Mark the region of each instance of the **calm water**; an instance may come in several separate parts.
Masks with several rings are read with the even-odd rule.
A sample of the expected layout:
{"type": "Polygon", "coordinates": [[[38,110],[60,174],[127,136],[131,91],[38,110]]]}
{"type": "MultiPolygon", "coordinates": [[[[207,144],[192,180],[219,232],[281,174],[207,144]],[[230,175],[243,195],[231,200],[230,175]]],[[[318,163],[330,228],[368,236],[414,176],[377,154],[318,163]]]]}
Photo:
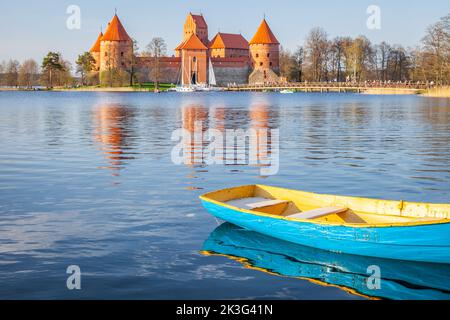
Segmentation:
{"type": "MultiPolygon", "coordinates": [[[[362,299],[346,291],[299,279],[301,268],[317,255],[321,257],[319,267],[307,277],[328,283],[351,287],[346,277],[364,278],[365,260],[332,256],[306,248],[273,243],[287,252],[273,252],[272,248],[254,248],[252,243],[257,237],[226,226],[218,230],[216,220],[207,214],[196,199],[204,192],[234,185],[260,183],[324,193],[404,200],[450,203],[450,100],[403,96],[366,96],[347,94],[297,94],[293,95],[221,93],[192,95],[119,93],[3,93],[0,98],[0,299],[67,299],[71,298],[126,299],[228,299],[249,298],[272,299],[362,299]],[[261,178],[259,166],[205,166],[197,156],[192,164],[177,166],[171,161],[171,152],[176,143],[171,140],[172,131],[180,128],[191,129],[195,121],[203,121],[207,127],[219,129],[258,128],[280,129],[280,172],[274,176],[261,178]],[[82,291],[69,291],[66,287],[66,268],[76,264],[82,269],[82,291]],[[224,256],[202,254],[202,250],[249,259],[247,266],[257,266],[255,270],[224,256]],[[287,259],[294,272],[280,268],[287,259]],[[273,265],[280,253],[285,259],[273,265]],[[211,248],[215,239],[223,239],[211,248]]],[[[410,290],[420,290],[422,297],[440,298],[450,291],[450,266],[419,266],[402,262],[404,274],[395,265],[388,278],[395,277],[393,292],[378,295],[388,298],[418,297],[410,290]],[[417,275],[438,273],[442,278],[432,277],[427,281],[417,275]]]]}

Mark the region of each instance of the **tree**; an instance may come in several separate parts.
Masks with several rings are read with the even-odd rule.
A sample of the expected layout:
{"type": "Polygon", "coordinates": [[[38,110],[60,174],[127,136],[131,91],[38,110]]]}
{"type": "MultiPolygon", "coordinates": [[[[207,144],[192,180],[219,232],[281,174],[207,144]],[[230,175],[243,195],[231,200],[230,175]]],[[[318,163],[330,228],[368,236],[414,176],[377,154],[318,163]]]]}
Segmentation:
{"type": "Polygon", "coordinates": [[[434,79],[437,84],[441,84],[449,80],[449,76],[450,72],[449,68],[450,50],[450,14],[440,19],[440,21],[428,27],[425,36],[422,41],[427,54],[428,62],[430,69],[433,74],[434,79]]]}
{"type": "Polygon", "coordinates": [[[5,75],[5,82],[7,86],[13,87],[17,87],[18,85],[18,72],[20,67],[20,63],[16,60],[9,60],[6,66],[5,75]]]}
{"type": "Polygon", "coordinates": [[[19,70],[19,85],[26,88],[31,89],[35,83],[37,76],[39,72],[38,65],[36,61],[32,59],[27,59],[29,60],[24,61],[21,66],[19,70]]]}
{"type": "Polygon", "coordinates": [[[81,81],[82,85],[86,85],[86,76],[94,69],[96,61],[90,52],[86,52],[78,56],[78,58],[76,62],[77,67],[77,71],[81,76],[81,81]]]}
{"type": "Polygon", "coordinates": [[[347,47],[346,51],[347,63],[347,70],[351,72],[353,81],[359,81],[367,79],[368,72],[371,68],[373,64],[373,49],[369,39],[363,36],[359,36],[353,41],[351,45],[347,47]]]}
{"type": "Polygon", "coordinates": [[[0,64],[0,86],[3,86],[5,83],[5,74],[4,76],[6,69],[6,62],[4,61],[3,60],[0,64]]]}
{"type": "Polygon", "coordinates": [[[327,33],[321,28],[317,27],[317,28],[312,29],[307,37],[305,49],[306,51],[306,56],[309,68],[310,78],[313,81],[319,82],[326,78],[326,67],[329,44],[327,39],[328,37],[327,33]]]}
{"type": "Polygon", "coordinates": [[[53,82],[55,73],[59,71],[63,71],[64,67],[62,63],[60,54],[55,52],[49,52],[46,57],[44,57],[42,65],[42,68],[48,88],[52,88],[53,86],[53,82]]]}
{"type": "Polygon", "coordinates": [[[297,78],[296,76],[297,81],[302,82],[303,80],[303,68],[305,56],[304,50],[305,49],[301,46],[300,45],[294,53],[295,69],[295,70],[297,74],[297,78]]]}
{"type": "Polygon", "coordinates": [[[337,37],[331,42],[330,46],[331,72],[333,76],[336,81],[340,82],[344,81],[344,76],[345,70],[344,72],[345,60],[345,53],[347,49],[352,42],[352,38],[337,37]]]}
{"type": "Polygon", "coordinates": [[[294,80],[296,76],[295,67],[296,67],[294,57],[290,52],[289,50],[286,50],[282,47],[281,47],[279,59],[280,67],[280,75],[286,79],[288,81],[292,81],[294,80]]]}
{"type": "Polygon", "coordinates": [[[151,67],[151,77],[154,81],[155,85],[155,90],[158,90],[159,86],[159,83],[161,79],[161,57],[166,56],[167,46],[163,38],[159,37],[154,37],[151,41],[147,46],[147,55],[152,58],[151,61],[152,66],[151,67]]]}
{"type": "Polygon", "coordinates": [[[386,81],[389,80],[388,77],[389,72],[388,68],[388,64],[389,58],[391,54],[392,48],[389,44],[383,41],[377,47],[376,45],[376,50],[377,72],[377,78],[382,81],[386,81]]]}
{"type": "Polygon", "coordinates": [[[132,42],[132,50],[128,51],[126,55],[126,60],[125,64],[127,67],[127,71],[129,75],[129,85],[133,87],[136,76],[137,71],[138,61],[136,57],[137,54],[139,49],[137,41],[133,39],[132,42]]]}

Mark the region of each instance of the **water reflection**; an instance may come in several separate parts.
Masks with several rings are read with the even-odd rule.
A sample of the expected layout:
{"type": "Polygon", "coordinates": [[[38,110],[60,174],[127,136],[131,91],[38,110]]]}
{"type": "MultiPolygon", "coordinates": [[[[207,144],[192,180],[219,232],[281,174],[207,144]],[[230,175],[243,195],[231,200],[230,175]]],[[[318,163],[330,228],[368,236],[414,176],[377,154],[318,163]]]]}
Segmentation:
{"type": "Polygon", "coordinates": [[[326,286],[335,286],[351,293],[371,298],[394,299],[427,300],[431,299],[442,300],[450,299],[450,265],[445,265],[407,262],[338,254],[300,246],[272,238],[240,228],[231,224],[225,223],[216,229],[205,243],[202,250],[205,255],[216,255],[225,256],[241,263],[246,267],[276,275],[302,279],[326,286]],[[370,276],[367,269],[371,266],[378,266],[381,271],[381,289],[370,290],[367,282],[370,276]]]}
{"type": "Polygon", "coordinates": [[[109,165],[105,167],[113,172],[113,176],[118,176],[121,169],[126,165],[128,161],[135,159],[133,152],[133,139],[135,135],[133,131],[135,118],[135,114],[134,109],[117,104],[103,104],[94,108],[93,115],[93,121],[94,125],[93,138],[108,161],[109,165]]]}
{"type": "Polygon", "coordinates": [[[271,165],[272,150],[279,147],[278,140],[272,137],[272,133],[269,129],[274,128],[273,123],[276,123],[278,119],[268,103],[258,99],[258,103],[252,103],[248,110],[242,109],[235,110],[222,105],[210,106],[202,104],[189,104],[182,106],[182,127],[187,133],[188,137],[183,139],[183,150],[184,164],[190,167],[205,167],[209,165],[208,156],[214,154],[214,164],[221,164],[227,166],[234,166],[245,165],[258,167],[271,165]]]}

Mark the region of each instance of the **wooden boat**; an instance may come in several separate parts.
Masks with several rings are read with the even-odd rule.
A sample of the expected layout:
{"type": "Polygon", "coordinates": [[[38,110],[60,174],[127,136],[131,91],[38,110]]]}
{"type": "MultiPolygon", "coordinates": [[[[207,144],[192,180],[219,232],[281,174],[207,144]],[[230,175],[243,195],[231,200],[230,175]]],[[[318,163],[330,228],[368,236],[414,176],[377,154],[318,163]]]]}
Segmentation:
{"type": "Polygon", "coordinates": [[[290,242],[333,252],[401,260],[441,263],[450,263],[450,204],[432,204],[382,200],[318,194],[260,185],[251,185],[216,191],[200,197],[205,208],[216,217],[241,227],[290,242]]]}
{"type": "Polygon", "coordinates": [[[201,253],[206,256],[219,256],[228,258],[241,263],[244,267],[276,276],[280,276],[303,280],[323,286],[337,287],[352,294],[372,299],[419,300],[450,300],[450,264],[442,264],[395,260],[334,253],[314,248],[306,247],[269,237],[225,222],[215,230],[204,243],[201,253]],[[373,287],[377,283],[371,282],[372,271],[371,266],[377,266],[380,270],[380,285],[375,291],[373,287]]]}

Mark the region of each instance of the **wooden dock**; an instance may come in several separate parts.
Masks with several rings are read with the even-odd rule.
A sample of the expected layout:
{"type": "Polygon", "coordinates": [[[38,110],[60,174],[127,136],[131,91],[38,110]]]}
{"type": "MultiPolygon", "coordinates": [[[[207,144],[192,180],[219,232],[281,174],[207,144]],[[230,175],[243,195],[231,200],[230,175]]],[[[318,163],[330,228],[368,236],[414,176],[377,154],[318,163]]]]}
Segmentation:
{"type": "Polygon", "coordinates": [[[244,91],[267,92],[287,90],[292,90],[300,92],[319,92],[323,93],[332,92],[338,92],[342,93],[349,92],[357,93],[390,94],[416,94],[424,90],[430,89],[431,85],[423,84],[397,83],[393,84],[353,83],[305,83],[264,84],[258,85],[231,85],[227,87],[227,91],[244,91]]]}

